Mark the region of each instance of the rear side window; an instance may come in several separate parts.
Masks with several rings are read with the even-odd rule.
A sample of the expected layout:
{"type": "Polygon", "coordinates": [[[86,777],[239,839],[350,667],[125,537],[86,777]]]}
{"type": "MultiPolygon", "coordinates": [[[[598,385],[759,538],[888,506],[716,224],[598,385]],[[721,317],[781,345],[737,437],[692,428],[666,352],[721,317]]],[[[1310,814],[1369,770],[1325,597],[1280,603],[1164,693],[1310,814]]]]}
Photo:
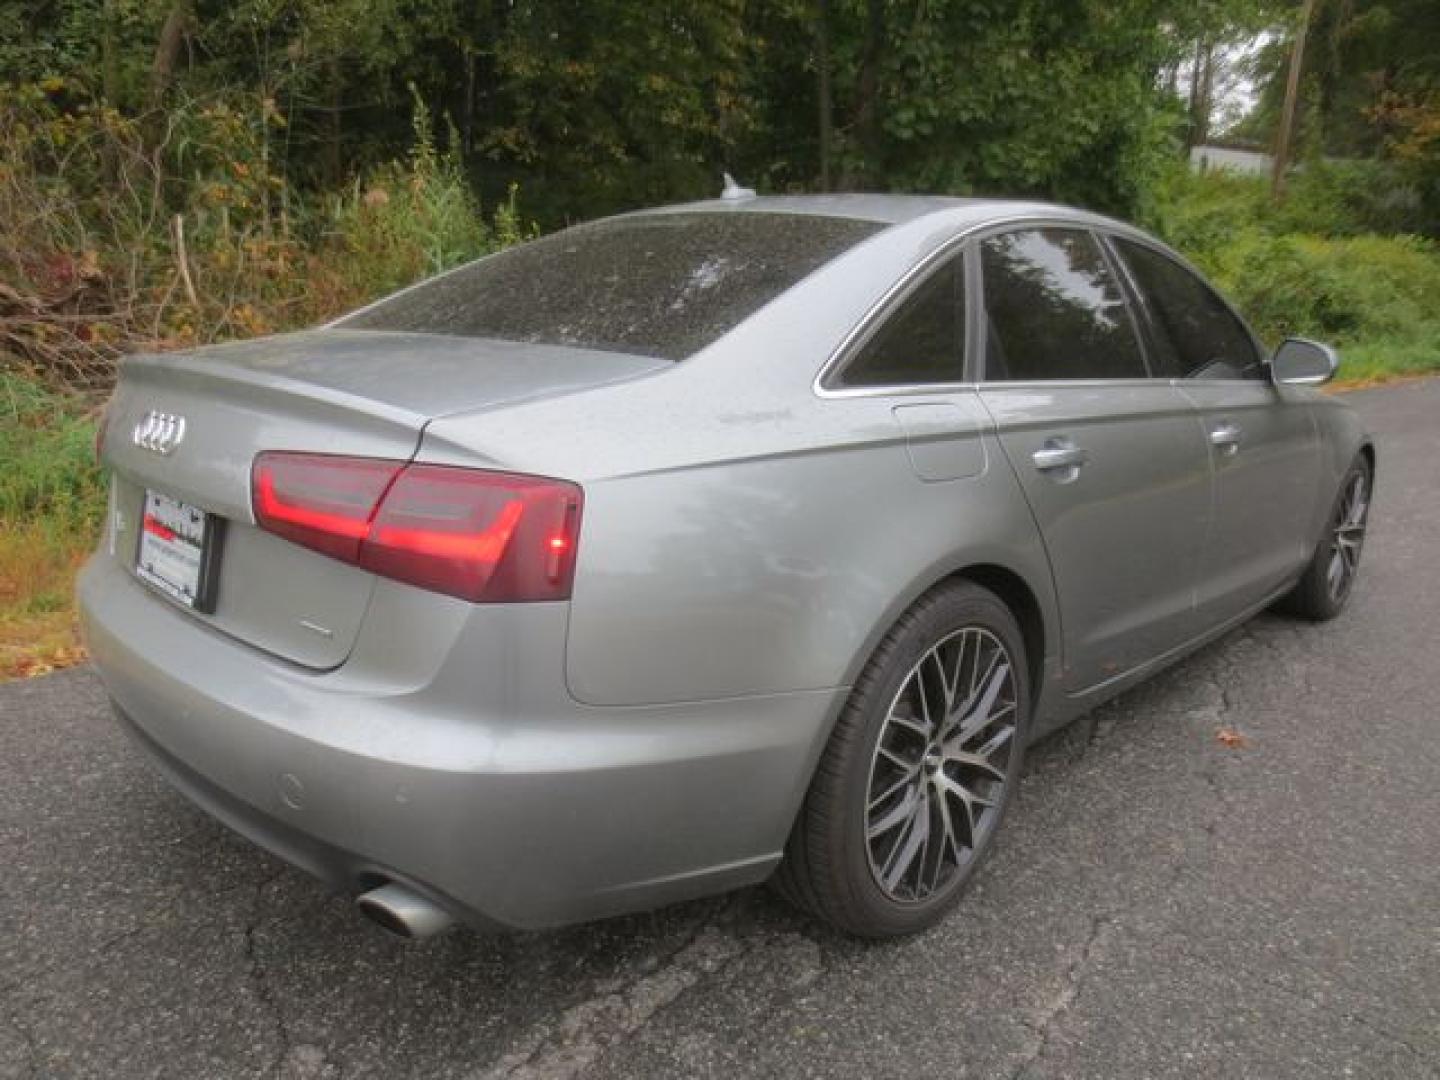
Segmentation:
{"type": "Polygon", "coordinates": [[[341,328],[419,332],[593,348],[681,360],[711,343],[813,271],[885,226],[874,222],[791,214],[735,212],[634,215],[577,227],[488,257],[396,295],[337,324],[341,328]]]}
{"type": "Polygon", "coordinates": [[[1035,229],[1009,233],[986,240],[981,248],[986,325],[985,376],[988,381],[1133,379],[1146,377],[1146,369],[1130,315],[1121,291],[1094,236],[1085,230],[1035,229]]]}
{"type": "Polygon", "coordinates": [[[839,381],[842,385],[864,387],[959,382],[963,377],[963,264],[960,258],[954,258],[929,276],[900,303],[845,367],[839,381]]]}
{"type": "Polygon", "coordinates": [[[1183,265],[1147,246],[1118,238],[1113,241],[1142,295],[1155,341],[1157,374],[1187,378],[1218,379],[1264,378],[1262,359],[1249,332],[1210,287],[1183,265]]]}

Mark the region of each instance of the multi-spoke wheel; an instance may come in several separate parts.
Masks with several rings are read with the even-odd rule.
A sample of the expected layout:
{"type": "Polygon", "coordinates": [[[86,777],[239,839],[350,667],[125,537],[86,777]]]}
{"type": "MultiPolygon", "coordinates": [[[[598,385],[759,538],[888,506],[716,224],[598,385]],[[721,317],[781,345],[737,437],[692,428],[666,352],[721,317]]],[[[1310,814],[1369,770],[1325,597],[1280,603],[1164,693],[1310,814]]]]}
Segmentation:
{"type": "Polygon", "coordinates": [[[823,756],[776,881],[788,896],[844,929],[874,937],[902,933],[933,925],[953,903],[984,855],[1009,802],[1019,769],[1029,706],[1027,660],[1016,618],[994,594],[970,582],[958,582],[931,593],[905,614],[876,651],[858,682],[823,756]]]}
{"type": "Polygon", "coordinates": [[[871,872],[886,895],[898,901],[920,901],[939,893],[973,857],[996,820],[1017,730],[1014,664],[1004,644],[986,628],[965,627],[936,644],[915,664],[891,705],[872,758],[868,788],[866,840],[871,872]]]}
{"type": "Polygon", "coordinates": [[[1372,490],[1372,471],[1367,459],[1362,454],[1353,463],[1343,479],[1326,530],[1304,574],[1293,591],[1277,605],[1291,613],[1315,620],[1331,619],[1342,610],[1353,588],[1365,537],[1372,490]]]}
{"type": "Polygon", "coordinates": [[[1352,469],[1347,477],[1332,530],[1330,556],[1326,576],[1328,593],[1335,602],[1343,602],[1354,581],[1363,544],[1369,505],[1369,477],[1366,469],[1352,469]]]}

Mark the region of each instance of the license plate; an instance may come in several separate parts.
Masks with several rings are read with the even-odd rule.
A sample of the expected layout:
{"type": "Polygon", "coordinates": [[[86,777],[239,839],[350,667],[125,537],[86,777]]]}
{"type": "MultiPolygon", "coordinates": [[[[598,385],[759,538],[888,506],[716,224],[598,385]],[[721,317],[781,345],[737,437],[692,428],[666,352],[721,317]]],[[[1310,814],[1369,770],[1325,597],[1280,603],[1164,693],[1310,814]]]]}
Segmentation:
{"type": "Polygon", "coordinates": [[[219,522],[201,509],[166,495],[146,490],[135,569],[137,576],[176,602],[202,612],[213,611],[215,571],[217,567],[219,522]]]}

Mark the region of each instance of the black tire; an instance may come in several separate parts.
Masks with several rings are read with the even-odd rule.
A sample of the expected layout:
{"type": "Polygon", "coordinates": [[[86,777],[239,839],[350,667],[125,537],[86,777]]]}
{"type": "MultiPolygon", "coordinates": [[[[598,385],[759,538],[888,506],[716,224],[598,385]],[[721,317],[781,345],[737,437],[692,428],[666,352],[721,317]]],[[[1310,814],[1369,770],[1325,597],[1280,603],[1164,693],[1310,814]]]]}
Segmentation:
{"type": "Polygon", "coordinates": [[[1326,523],[1325,530],[1304,573],[1294,588],[1276,603],[1275,610],[1312,621],[1324,621],[1334,618],[1343,610],[1352,592],[1363,543],[1373,484],[1373,472],[1367,457],[1362,453],[1356,457],[1342,480],[1326,523]],[[1346,569],[1339,587],[1335,587],[1333,573],[1338,558],[1346,569]],[[1359,506],[1354,503],[1358,484],[1359,506]]]}
{"type": "Polygon", "coordinates": [[[774,880],[778,890],[791,902],[843,930],[865,937],[887,937],[919,931],[935,924],[954,906],[989,850],[1018,782],[1030,713],[1029,667],[1019,626],[1007,606],[993,593],[967,580],[938,587],[907,611],[882,641],[861,674],[825,748],[774,880]],[[897,813],[910,815],[898,834],[878,828],[897,813]],[[945,718],[925,735],[919,729],[936,710],[945,718]],[[873,796],[880,789],[895,790],[891,804],[873,796]],[[908,871],[894,869],[909,851],[908,871]],[[926,844],[914,863],[916,842],[926,844]],[[985,722],[981,712],[994,712],[994,721],[985,722]],[[1004,663],[1008,663],[1008,682],[1001,678],[1004,663]],[[938,855],[928,847],[933,835],[938,855]]]}

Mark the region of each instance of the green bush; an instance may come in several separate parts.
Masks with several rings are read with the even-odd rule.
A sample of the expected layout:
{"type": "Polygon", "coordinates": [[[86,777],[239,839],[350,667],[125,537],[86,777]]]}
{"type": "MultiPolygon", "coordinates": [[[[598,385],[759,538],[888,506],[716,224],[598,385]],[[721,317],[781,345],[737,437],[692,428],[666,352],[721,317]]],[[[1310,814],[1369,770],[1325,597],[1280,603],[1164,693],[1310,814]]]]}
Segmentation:
{"type": "Polygon", "coordinates": [[[1269,178],[1219,169],[1199,175],[1178,162],[1160,178],[1146,207],[1145,222],[1176,246],[1201,257],[1241,232],[1254,229],[1274,236],[1295,233],[1327,237],[1424,233],[1426,225],[1419,196],[1392,165],[1376,161],[1313,163],[1291,175],[1284,200],[1277,204],[1271,197],[1269,178]]]}
{"type": "Polygon", "coordinates": [[[1219,171],[1198,175],[1176,168],[1158,186],[1147,224],[1204,270],[1229,296],[1270,344],[1294,334],[1326,340],[1342,349],[1342,378],[1368,379],[1388,374],[1440,370],[1440,247],[1434,241],[1400,231],[1411,203],[1386,167],[1375,163],[1313,166],[1292,178],[1285,201],[1273,202],[1267,179],[1219,171]]]}
{"type": "Polygon", "coordinates": [[[1332,236],[1426,233],[1431,225],[1419,193],[1394,164],[1376,159],[1309,163],[1290,178],[1285,199],[1278,206],[1267,200],[1265,206],[1270,229],[1280,232],[1298,232],[1332,236]]]}
{"type": "Polygon", "coordinates": [[[1234,239],[1238,233],[1257,227],[1263,216],[1267,195],[1265,187],[1255,179],[1226,171],[1214,171],[1200,176],[1178,163],[1158,182],[1142,223],[1208,271],[1211,253],[1234,239]]]}
{"type": "Polygon", "coordinates": [[[1384,338],[1440,339],[1440,249],[1432,242],[1411,236],[1362,236],[1333,239],[1300,235],[1272,236],[1249,230],[1211,254],[1211,268],[1221,286],[1228,291],[1266,339],[1277,339],[1287,334],[1302,334],[1348,343],[1384,338]]]}
{"type": "Polygon", "coordinates": [[[95,416],[85,400],[47,390],[32,378],[0,370],[0,459],[7,466],[0,473],[0,525],[18,526],[42,521],[60,534],[93,532],[103,512],[105,493],[102,477],[94,461],[95,416]]]}

